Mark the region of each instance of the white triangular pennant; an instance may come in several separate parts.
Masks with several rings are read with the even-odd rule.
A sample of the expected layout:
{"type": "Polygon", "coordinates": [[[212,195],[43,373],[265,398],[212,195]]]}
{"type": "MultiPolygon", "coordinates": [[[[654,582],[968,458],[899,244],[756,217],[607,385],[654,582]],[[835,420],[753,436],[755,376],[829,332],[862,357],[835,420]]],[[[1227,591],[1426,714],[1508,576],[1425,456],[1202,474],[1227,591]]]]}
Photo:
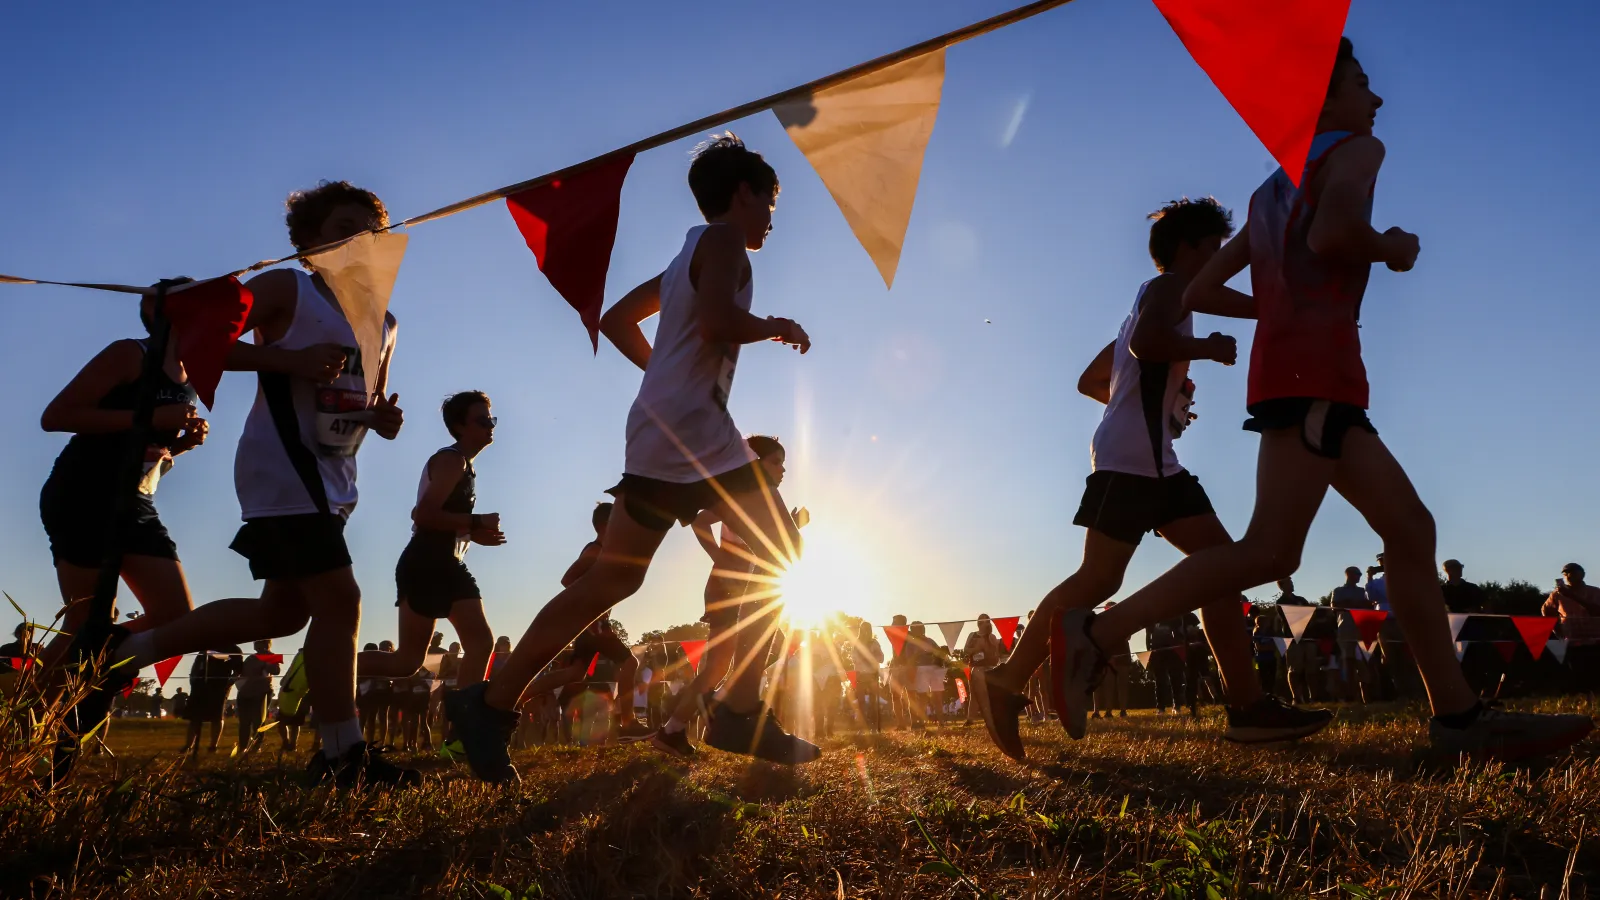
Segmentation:
{"type": "Polygon", "coordinates": [[[1281,657],[1286,655],[1287,649],[1293,641],[1291,638],[1281,637],[1273,637],[1272,639],[1281,657]]]}
{"type": "Polygon", "coordinates": [[[1448,616],[1452,641],[1457,640],[1462,629],[1469,616],[1468,614],[1449,614],[1448,616]]]}
{"type": "Polygon", "coordinates": [[[966,623],[962,621],[942,622],[938,624],[946,645],[953,654],[961,649],[958,642],[966,623]]]}
{"type": "Polygon", "coordinates": [[[1302,639],[1308,623],[1318,607],[1308,606],[1291,606],[1279,606],[1285,618],[1292,636],[1293,641],[1297,642],[1302,639]]]}
{"type": "Polygon", "coordinates": [[[1377,641],[1366,643],[1357,643],[1358,658],[1362,660],[1368,660],[1372,657],[1377,641]]]}
{"type": "Polygon", "coordinates": [[[916,194],[925,151],[939,109],[945,66],[944,52],[941,48],[799,99],[775,105],[773,111],[799,149],[812,164],[887,285],[892,286],[916,194]]]}
{"type": "Polygon", "coordinates": [[[1153,651],[1149,650],[1143,650],[1145,651],[1140,651],[1135,654],[1141,667],[1148,668],[1148,663],[1153,651]]]}
{"type": "Polygon", "coordinates": [[[1467,642],[1458,641],[1454,642],[1456,657],[1459,663],[1464,657],[1467,646],[1467,642]]]}
{"type": "Polygon", "coordinates": [[[367,390],[370,395],[375,389],[384,341],[384,321],[397,274],[406,250],[408,239],[407,235],[384,232],[361,234],[332,249],[307,258],[307,262],[320,274],[334,294],[355,335],[360,352],[367,390]]]}
{"type": "Polygon", "coordinates": [[[1553,638],[1547,642],[1547,648],[1560,664],[1564,662],[1568,647],[1568,640],[1564,638],[1557,639],[1553,638]]]}

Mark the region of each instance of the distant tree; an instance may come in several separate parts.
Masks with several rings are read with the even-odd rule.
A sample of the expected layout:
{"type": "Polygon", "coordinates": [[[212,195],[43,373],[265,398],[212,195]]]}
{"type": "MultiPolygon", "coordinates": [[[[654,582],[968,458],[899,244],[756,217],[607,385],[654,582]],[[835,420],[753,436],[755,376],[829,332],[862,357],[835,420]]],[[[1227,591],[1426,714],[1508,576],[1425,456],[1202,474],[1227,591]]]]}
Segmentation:
{"type": "Polygon", "coordinates": [[[644,633],[641,638],[641,642],[648,643],[659,641],[706,640],[709,636],[709,626],[706,622],[696,622],[676,625],[664,630],[655,630],[644,633]]]}
{"type": "Polygon", "coordinates": [[[1503,585],[1496,581],[1486,581],[1479,585],[1485,596],[1484,612],[1511,615],[1540,615],[1542,605],[1548,594],[1531,583],[1518,579],[1513,579],[1503,585]]]}
{"type": "Polygon", "coordinates": [[[617,638],[625,645],[629,643],[627,631],[621,623],[613,618],[609,620],[611,629],[617,638]]]}

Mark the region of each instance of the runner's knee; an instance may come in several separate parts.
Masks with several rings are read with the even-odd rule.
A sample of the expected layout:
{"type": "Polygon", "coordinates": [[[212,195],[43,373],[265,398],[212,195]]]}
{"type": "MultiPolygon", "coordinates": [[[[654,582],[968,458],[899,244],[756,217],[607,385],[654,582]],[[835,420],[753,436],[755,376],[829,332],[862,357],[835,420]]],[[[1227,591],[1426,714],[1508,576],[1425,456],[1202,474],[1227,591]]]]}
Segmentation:
{"type": "Polygon", "coordinates": [[[1408,557],[1432,559],[1436,549],[1436,522],[1429,510],[1419,502],[1399,516],[1396,521],[1378,534],[1383,541],[1386,554],[1392,557],[1408,557]]]}

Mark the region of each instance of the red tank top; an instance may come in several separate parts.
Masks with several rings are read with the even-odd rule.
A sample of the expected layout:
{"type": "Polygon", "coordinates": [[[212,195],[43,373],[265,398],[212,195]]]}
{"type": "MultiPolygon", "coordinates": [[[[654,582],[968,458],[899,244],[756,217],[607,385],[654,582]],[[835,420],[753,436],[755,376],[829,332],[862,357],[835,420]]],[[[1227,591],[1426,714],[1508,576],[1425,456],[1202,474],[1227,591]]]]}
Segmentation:
{"type": "Polygon", "coordinates": [[[1368,383],[1361,355],[1358,317],[1371,266],[1323,258],[1312,252],[1306,241],[1315,208],[1314,200],[1302,188],[1312,183],[1330,152],[1355,136],[1348,132],[1325,132],[1315,137],[1300,188],[1295,187],[1280,168],[1251,197],[1248,223],[1251,254],[1252,291],[1256,301],[1258,321],[1251,353],[1247,398],[1248,405],[1279,398],[1304,397],[1368,407],[1368,383]]]}

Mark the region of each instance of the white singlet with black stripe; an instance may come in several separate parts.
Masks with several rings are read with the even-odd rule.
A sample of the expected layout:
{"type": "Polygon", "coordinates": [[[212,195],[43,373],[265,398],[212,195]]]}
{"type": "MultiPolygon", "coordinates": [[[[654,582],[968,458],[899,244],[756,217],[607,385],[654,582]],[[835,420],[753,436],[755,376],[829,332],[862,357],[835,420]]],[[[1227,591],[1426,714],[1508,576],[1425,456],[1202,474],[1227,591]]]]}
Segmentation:
{"type": "MultiPolygon", "coordinates": [[[[1188,382],[1189,361],[1147,362],[1135,358],[1129,348],[1144,294],[1152,282],[1147,281],[1140,287],[1133,309],[1123,324],[1114,345],[1110,395],[1101,423],[1092,438],[1092,469],[1157,478],[1183,471],[1172,444],[1188,424],[1189,408],[1192,403],[1192,387],[1188,382]]],[[[1192,337],[1192,314],[1187,314],[1175,327],[1182,336],[1192,337]]]]}
{"type": "MultiPolygon", "coordinates": [[[[709,342],[700,334],[697,292],[690,279],[690,265],[700,238],[711,225],[690,228],[681,251],[663,273],[660,289],[660,313],[652,353],[638,393],[627,419],[625,473],[673,483],[694,483],[744,467],[756,458],[726,409],[741,346],[709,342]]],[[[734,305],[747,312],[753,301],[753,278],[735,294],[734,305]]]]}
{"type": "MultiPolygon", "coordinates": [[[[310,274],[297,270],[297,296],[293,320],[282,338],[268,346],[293,350],[331,342],[346,349],[346,367],[333,382],[324,385],[278,373],[258,373],[258,391],[235,452],[235,488],[244,520],[322,512],[348,517],[357,502],[355,455],[367,431],[367,411],[370,400],[365,366],[352,328],[341,311],[318,290],[310,274]]],[[[386,316],[383,340],[384,354],[392,351],[396,327],[393,316],[386,316]]],[[[377,375],[379,361],[372,361],[372,375],[377,375]]]]}

